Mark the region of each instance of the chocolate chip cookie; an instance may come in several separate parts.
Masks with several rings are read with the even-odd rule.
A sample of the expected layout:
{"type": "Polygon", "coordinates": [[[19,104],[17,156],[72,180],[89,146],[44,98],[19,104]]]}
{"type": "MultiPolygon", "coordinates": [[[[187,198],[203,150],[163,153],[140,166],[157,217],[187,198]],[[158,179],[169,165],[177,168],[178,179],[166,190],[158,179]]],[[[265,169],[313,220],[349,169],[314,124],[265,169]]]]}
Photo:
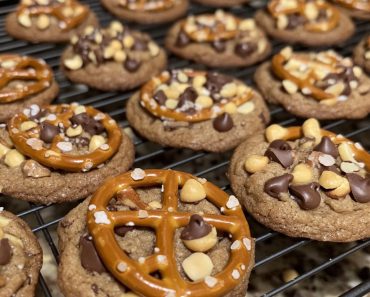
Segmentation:
{"type": "Polygon", "coordinates": [[[349,17],[334,6],[324,1],[318,0],[311,1],[301,0],[294,0],[290,1],[282,0],[271,0],[266,9],[259,10],[256,15],[256,21],[269,35],[277,39],[290,43],[298,43],[313,47],[335,45],[340,43],[350,38],[355,31],[355,26],[349,17]]]}
{"type": "Polygon", "coordinates": [[[88,27],[78,36],[73,37],[70,46],[63,52],[61,60],[61,67],[65,75],[72,81],[78,83],[82,83],[94,88],[107,91],[121,90],[121,91],[134,88],[149,80],[152,76],[157,74],[166,68],[167,60],[165,52],[146,34],[132,30],[118,22],[114,21],[106,29],[88,27]]]}
{"type": "Polygon", "coordinates": [[[102,4],[114,15],[125,20],[134,21],[138,23],[151,24],[165,23],[177,19],[186,13],[189,5],[188,0],[126,0],[122,1],[118,0],[101,0],[102,4]]]}
{"type": "Polygon", "coordinates": [[[15,38],[27,40],[33,42],[67,42],[77,32],[88,26],[97,26],[99,23],[94,13],[90,10],[88,6],[82,4],[75,0],[66,0],[62,1],[56,0],[22,0],[17,7],[16,11],[9,14],[6,18],[5,25],[7,32],[15,38]]]}
{"type": "Polygon", "coordinates": [[[0,206],[0,296],[25,297],[31,297],[35,296],[35,288],[37,284],[40,270],[42,266],[42,250],[36,238],[26,223],[14,215],[4,210],[0,206]]]}
{"type": "Polygon", "coordinates": [[[276,231],[295,237],[304,237],[322,241],[347,242],[368,238],[370,234],[369,224],[370,220],[370,155],[359,143],[354,143],[340,135],[321,129],[317,120],[309,119],[300,127],[285,128],[275,124],[267,128],[264,136],[259,135],[247,140],[237,148],[230,164],[229,173],[232,188],[242,203],[253,216],[261,223],[276,231]]]}
{"type": "Polygon", "coordinates": [[[15,116],[5,125],[0,128],[0,187],[3,194],[41,204],[70,201],[84,198],[93,193],[102,181],[109,176],[115,175],[127,171],[131,165],[134,157],[134,148],[130,140],[113,119],[93,108],[76,104],[52,105],[44,108],[34,105],[15,116]]]}
{"type": "Polygon", "coordinates": [[[269,55],[271,48],[270,44],[262,30],[257,27],[253,19],[242,19],[224,11],[219,10],[212,14],[206,14],[193,16],[189,16],[185,19],[178,22],[168,32],[165,42],[166,47],[172,52],[177,55],[184,58],[213,67],[238,67],[252,65],[262,60],[269,55]]]}
{"type": "Polygon", "coordinates": [[[127,103],[127,118],[131,125],[142,135],[150,140],[166,146],[185,148],[215,152],[221,152],[231,149],[253,134],[261,132],[269,121],[269,112],[261,96],[254,90],[250,88],[240,81],[232,77],[214,72],[197,71],[188,69],[166,71],[154,78],[142,87],[141,91],[134,94],[127,103]]]}
{"type": "Polygon", "coordinates": [[[137,168],[135,170],[108,180],[95,194],[69,213],[60,223],[58,230],[60,251],[59,284],[66,297],[82,296],[106,294],[113,297],[120,296],[144,296],[148,297],[169,296],[184,296],[188,294],[201,297],[205,296],[244,297],[246,293],[249,275],[254,263],[254,241],[250,235],[249,228],[238,200],[207,181],[183,172],[168,170],[144,170],[137,168]]]}
{"type": "Polygon", "coordinates": [[[341,10],[350,16],[354,18],[365,20],[369,20],[370,18],[370,2],[367,0],[337,0],[333,2],[336,3],[341,10]]]}
{"type": "Polygon", "coordinates": [[[205,5],[217,7],[231,7],[243,4],[249,2],[249,0],[193,0],[193,2],[195,2],[205,5]]]}
{"type": "Polygon", "coordinates": [[[351,119],[364,118],[370,111],[370,101],[367,100],[370,90],[370,78],[364,73],[360,67],[354,65],[352,59],[343,57],[331,50],[320,52],[293,52],[291,48],[284,48],[282,51],[273,57],[271,62],[267,62],[261,65],[257,70],[255,74],[255,80],[261,92],[266,100],[272,103],[281,104],[290,112],[301,117],[315,117],[319,119],[339,119],[344,118],[351,119]]]}
{"type": "Polygon", "coordinates": [[[353,57],[355,63],[363,68],[366,72],[370,73],[370,37],[367,36],[355,47],[353,57]]]}
{"type": "Polygon", "coordinates": [[[33,104],[44,105],[49,103],[55,98],[58,93],[59,89],[57,82],[55,81],[53,73],[49,66],[43,60],[30,57],[11,54],[2,54],[0,58],[0,123],[5,122],[14,115],[20,112],[25,108],[33,104]]]}

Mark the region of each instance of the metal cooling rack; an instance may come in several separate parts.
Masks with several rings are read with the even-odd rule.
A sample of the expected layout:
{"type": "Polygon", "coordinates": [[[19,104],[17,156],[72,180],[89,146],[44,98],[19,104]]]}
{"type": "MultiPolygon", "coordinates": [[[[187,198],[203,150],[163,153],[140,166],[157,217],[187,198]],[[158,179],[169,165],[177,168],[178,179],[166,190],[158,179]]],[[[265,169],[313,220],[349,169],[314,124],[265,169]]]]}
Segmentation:
{"type": "MultiPolygon", "coordinates": [[[[91,105],[109,114],[117,120],[133,138],[136,146],[136,157],[134,166],[144,168],[170,168],[187,171],[199,176],[204,177],[217,184],[225,190],[230,192],[230,187],[225,174],[231,153],[219,154],[213,154],[160,147],[141,138],[133,133],[129,126],[125,116],[125,105],[127,100],[133,92],[120,93],[89,90],[86,86],[69,83],[59,70],[59,58],[64,46],[51,44],[30,44],[24,41],[14,39],[7,35],[4,28],[5,15],[14,9],[16,1],[0,0],[0,53],[10,52],[31,55],[45,59],[55,72],[55,76],[61,87],[61,91],[57,103],[69,103],[77,101],[83,104],[91,105]]],[[[0,196],[0,202],[7,209],[16,213],[30,224],[33,230],[43,242],[48,243],[43,246],[45,254],[52,255],[54,270],[58,262],[58,254],[55,231],[58,223],[67,212],[78,203],[69,203],[62,205],[39,206],[0,196]]],[[[282,235],[264,228],[248,216],[253,234],[256,238],[256,245],[257,255],[255,267],[256,272],[262,266],[268,264],[272,265],[282,257],[294,257],[293,253],[307,246],[313,251],[318,243],[305,239],[289,240],[285,246],[269,254],[261,256],[260,251],[271,242],[280,238],[287,239],[282,235]]],[[[310,269],[302,273],[295,279],[286,283],[282,282],[269,292],[264,292],[264,296],[288,296],[284,294],[293,286],[299,289],[300,283],[318,274],[357,252],[370,246],[370,239],[348,245],[344,245],[340,252],[315,265],[310,269]]],[[[359,121],[337,120],[323,123],[324,128],[329,129],[363,143],[366,149],[370,150],[370,117],[359,121]]],[[[370,29],[370,23],[362,21],[357,23],[357,33],[351,40],[333,48],[344,55],[351,55],[353,47],[370,29]]],[[[272,122],[284,125],[299,124],[303,121],[298,119],[277,106],[270,106],[272,122]]],[[[163,45],[163,38],[170,25],[148,26],[142,26],[132,25],[138,29],[148,32],[159,44],[163,45]]],[[[355,285],[341,296],[351,297],[364,296],[370,291],[370,280],[355,285]]],[[[101,6],[98,0],[91,1],[83,0],[97,13],[103,26],[108,24],[112,17],[101,6]]],[[[49,297],[54,296],[52,288],[55,284],[50,283],[44,272],[41,276],[37,293],[41,297],[49,297]]],[[[238,77],[249,84],[253,84],[252,79],[255,67],[223,71],[238,77]]],[[[262,3],[252,3],[251,6],[232,8],[232,12],[238,15],[251,16],[262,3]]],[[[188,67],[201,68],[198,66],[170,55],[169,60],[170,68],[188,67]]],[[[191,5],[190,13],[195,14],[212,11],[212,9],[202,6],[191,5]]],[[[275,52],[282,48],[284,44],[277,42],[273,42],[273,47],[275,52]]],[[[315,292],[311,296],[324,296],[326,292],[315,292]]],[[[301,50],[305,48],[295,47],[301,50]]]]}

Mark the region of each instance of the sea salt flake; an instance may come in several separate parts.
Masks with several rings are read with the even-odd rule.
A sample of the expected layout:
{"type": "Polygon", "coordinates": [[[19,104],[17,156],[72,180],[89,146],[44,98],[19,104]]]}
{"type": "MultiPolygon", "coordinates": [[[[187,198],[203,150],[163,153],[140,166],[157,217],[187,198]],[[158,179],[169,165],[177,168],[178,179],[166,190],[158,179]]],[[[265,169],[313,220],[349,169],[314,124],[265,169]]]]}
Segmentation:
{"type": "Polygon", "coordinates": [[[110,146],[107,144],[102,144],[100,147],[100,149],[105,151],[109,150],[110,146]]]}
{"type": "Polygon", "coordinates": [[[63,152],[68,152],[72,151],[73,148],[72,143],[63,141],[62,142],[58,142],[56,146],[63,152]]]}
{"type": "Polygon", "coordinates": [[[242,243],[238,240],[237,240],[235,241],[234,241],[230,247],[231,250],[235,250],[240,248],[241,244],[242,243]]]}
{"type": "Polygon", "coordinates": [[[251,250],[251,240],[248,238],[243,238],[243,243],[248,251],[251,250]]]}
{"type": "Polygon", "coordinates": [[[140,168],[136,168],[131,172],[131,176],[133,180],[141,180],[145,178],[146,174],[144,170],[140,168]]]}
{"type": "Polygon", "coordinates": [[[234,269],[232,272],[232,275],[233,279],[238,280],[240,277],[240,272],[238,270],[234,269]]]}
{"type": "Polygon", "coordinates": [[[128,266],[125,262],[119,262],[117,266],[117,270],[120,272],[125,272],[127,270],[128,266]]]}
{"type": "Polygon", "coordinates": [[[167,257],[164,255],[158,255],[157,258],[158,263],[165,264],[167,261],[167,257]]]}
{"type": "Polygon", "coordinates": [[[156,248],[155,246],[154,251],[156,253],[160,252],[160,250],[157,246],[156,248]]]}
{"type": "Polygon", "coordinates": [[[95,210],[96,209],[96,205],[95,204],[91,204],[88,206],[88,210],[91,211],[95,210]]]}
{"type": "Polygon", "coordinates": [[[32,149],[37,151],[42,150],[43,146],[43,141],[37,138],[30,138],[26,140],[26,144],[30,146],[32,149]]]}
{"type": "Polygon", "coordinates": [[[147,218],[149,215],[147,211],[145,210],[139,210],[138,213],[138,217],[141,218],[147,218]]]}
{"type": "Polygon", "coordinates": [[[166,297],[176,297],[176,293],[175,292],[171,290],[172,291],[167,292],[165,296],[166,297]]]}
{"type": "Polygon", "coordinates": [[[234,195],[230,195],[232,196],[229,196],[229,198],[226,204],[226,207],[230,209],[232,209],[239,206],[240,205],[238,200],[234,195]]]}
{"type": "Polygon", "coordinates": [[[98,113],[94,118],[95,120],[99,121],[105,118],[105,114],[102,113],[98,113]]]}
{"type": "Polygon", "coordinates": [[[38,105],[34,104],[33,103],[30,107],[30,115],[33,116],[37,115],[40,111],[40,107],[38,105]]]}
{"type": "Polygon", "coordinates": [[[218,280],[215,278],[211,276],[206,276],[204,279],[204,281],[208,287],[212,288],[217,284],[218,280]]]}
{"type": "Polygon", "coordinates": [[[334,165],[336,161],[334,157],[330,155],[326,154],[320,154],[319,158],[318,159],[321,164],[327,167],[334,165]]]}
{"type": "Polygon", "coordinates": [[[99,211],[94,213],[95,223],[100,224],[104,224],[109,225],[111,222],[108,217],[106,213],[104,212],[106,211],[99,211]]]}
{"type": "Polygon", "coordinates": [[[4,207],[0,207],[0,212],[3,212],[4,211],[4,207]]]}
{"type": "Polygon", "coordinates": [[[57,118],[55,114],[50,114],[45,118],[50,121],[55,121],[57,118]]]}
{"type": "Polygon", "coordinates": [[[145,258],[143,257],[139,257],[138,260],[138,262],[142,264],[145,263],[145,258]]]}
{"type": "Polygon", "coordinates": [[[126,226],[135,226],[135,223],[131,221],[127,223],[126,222],[126,226]]]}
{"type": "Polygon", "coordinates": [[[246,268],[246,267],[243,263],[241,266],[242,271],[243,270],[247,269],[246,268]]]}

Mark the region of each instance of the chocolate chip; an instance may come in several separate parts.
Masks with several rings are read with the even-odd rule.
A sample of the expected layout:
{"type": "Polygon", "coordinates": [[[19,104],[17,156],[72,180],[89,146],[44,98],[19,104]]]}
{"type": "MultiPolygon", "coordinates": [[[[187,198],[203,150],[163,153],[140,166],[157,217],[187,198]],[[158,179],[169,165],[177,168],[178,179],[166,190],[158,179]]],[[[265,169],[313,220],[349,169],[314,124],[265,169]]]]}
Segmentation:
{"type": "Polygon", "coordinates": [[[264,192],[271,196],[275,198],[279,198],[280,194],[283,193],[287,193],[288,191],[289,184],[293,179],[293,175],[291,174],[284,174],[281,176],[275,177],[270,179],[265,182],[264,188],[264,192]]]}
{"type": "Polygon", "coordinates": [[[287,141],[278,139],[279,140],[275,140],[270,143],[268,148],[272,148],[276,149],[289,151],[292,150],[292,149],[288,142],[287,141]]]}
{"type": "Polygon", "coordinates": [[[39,120],[43,117],[47,116],[48,112],[47,110],[40,110],[37,114],[29,117],[30,120],[39,120]]]}
{"type": "Polygon", "coordinates": [[[290,14],[286,17],[288,17],[288,22],[287,29],[295,29],[295,28],[304,24],[305,24],[306,20],[304,17],[299,14],[295,13],[294,14],[290,14]]]}
{"type": "Polygon", "coordinates": [[[351,192],[351,194],[354,200],[360,203],[365,203],[370,202],[370,177],[363,178],[363,177],[357,174],[353,173],[349,173],[346,175],[350,184],[351,192]]]}
{"type": "Polygon", "coordinates": [[[370,280],[370,268],[368,267],[363,267],[363,269],[362,267],[358,273],[359,278],[364,281],[366,281],[370,280]]]}
{"type": "Polygon", "coordinates": [[[74,125],[81,125],[85,131],[89,133],[91,135],[95,135],[103,133],[105,129],[103,125],[85,112],[83,113],[77,114],[70,118],[71,123],[74,125]]]}
{"type": "Polygon", "coordinates": [[[207,81],[205,85],[208,90],[212,93],[219,93],[222,88],[225,84],[229,83],[234,80],[233,79],[232,77],[215,72],[208,72],[206,76],[207,81]]]}
{"type": "Polygon", "coordinates": [[[212,230],[212,226],[206,223],[203,218],[199,215],[196,214],[191,216],[189,223],[183,230],[181,233],[180,238],[183,240],[192,240],[201,238],[209,234],[212,230]]]}
{"type": "Polygon", "coordinates": [[[213,121],[213,126],[216,131],[221,132],[226,132],[232,129],[234,125],[233,121],[231,117],[228,113],[223,113],[215,118],[213,121]]]}
{"type": "Polygon", "coordinates": [[[133,50],[140,51],[144,51],[148,50],[148,45],[147,41],[145,41],[141,39],[135,39],[134,45],[133,46],[133,50]]]}
{"type": "Polygon", "coordinates": [[[91,288],[95,294],[96,296],[99,292],[99,288],[96,284],[92,284],[91,287],[91,288]]]}
{"type": "Polygon", "coordinates": [[[167,99],[167,97],[163,90],[159,90],[159,91],[155,93],[153,97],[158,103],[158,104],[163,105],[164,105],[167,99]]]}
{"type": "Polygon", "coordinates": [[[47,122],[42,122],[40,126],[40,139],[44,141],[46,143],[52,143],[53,139],[60,133],[60,131],[59,127],[56,126],[47,122]]]}
{"type": "Polygon", "coordinates": [[[321,142],[316,146],[315,146],[313,150],[316,151],[321,152],[325,154],[331,155],[332,157],[337,158],[339,155],[339,153],[336,145],[332,142],[330,138],[326,136],[324,136],[323,138],[322,136],[321,142]]]}
{"type": "Polygon", "coordinates": [[[92,240],[91,236],[87,235],[80,237],[80,243],[81,255],[80,255],[82,267],[91,272],[95,272],[100,273],[106,272],[106,270],[97,252],[94,244],[92,240]]]}
{"type": "Polygon", "coordinates": [[[306,210],[310,210],[314,209],[318,207],[321,201],[321,197],[319,191],[320,185],[317,183],[309,183],[311,184],[303,185],[293,185],[289,186],[289,190],[291,194],[295,197],[298,204],[302,209],[306,210]]]}
{"type": "Polygon", "coordinates": [[[237,55],[241,57],[245,57],[251,54],[257,50],[257,46],[255,43],[249,42],[243,42],[241,43],[240,43],[235,46],[235,50],[234,50],[237,55]]]}
{"type": "Polygon", "coordinates": [[[4,238],[0,240],[0,265],[5,265],[9,263],[10,261],[12,256],[11,247],[7,238],[4,238]]]}
{"type": "Polygon", "coordinates": [[[293,158],[293,154],[291,150],[283,150],[270,147],[266,150],[265,154],[270,160],[276,162],[280,164],[285,168],[287,168],[292,165],[294,160],[293,158]]]}
{"type": "Polygon", "coordinates": [[[181,30],[178,35],[176,42],[176,45],[180,47],[183,47],[189,44],[190,43],[190,39],[187,34],[183,31],[181,30]]]}
{"type": "Polygon", "coordinates": [[[129,226],[118,226],[120,227],[115,227],[114,230],[115,234],[120,235],[118,236],[124,237],[126,234],[127,233],[135,229],[133,228],[135,227],[129,226]]]}
{"type": "Polygon", "coordinates": [[[127,59],[124,63],[124,65],[125,69],[129,71],[129,72],[133,72],[137,71],[140,67],[141,66],[141,62],[138,61],[133,59],[127,59]]]}
{"type": "Polygon", "coordinates": [[[212,47],[216,50],[214,51],[221,53],[225,51],[226,49],[226,43],[224,41],[220,40],[217,40],[212,43],[212,47]]]}
{"type": "Polygon", "coordinates": [[[179,100],[179,104],[178,102],[177,108],[179,108],[183,106],[187,101],[194,102],[195,102],[195,100],[198,96],[198,94],[196,90],[192,87],[187,87],[184,92],[180,95],[179,100]]]}

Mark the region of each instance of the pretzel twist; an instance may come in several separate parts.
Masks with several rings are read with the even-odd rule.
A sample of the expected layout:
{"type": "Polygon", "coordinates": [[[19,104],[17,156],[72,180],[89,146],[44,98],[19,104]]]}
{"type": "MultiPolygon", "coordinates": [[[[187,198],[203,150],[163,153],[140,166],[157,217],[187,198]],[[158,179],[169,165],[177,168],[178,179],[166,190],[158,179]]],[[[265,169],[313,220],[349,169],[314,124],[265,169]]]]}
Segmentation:
{"type": "Polygon", "coordinates": [[[358,10],[370,12],[370,2],[368,1],[347,0],[346,0],[339,0],[335,1],[346,7],[350,9],[356,9],[358,10]]]}
{"type": "MultiPolygon", "coordinates": [[[[174,236],[175,230],[187,225],[193,213],[183,212],[178,211],[178,188],[188,180],[196,177],[189,174],[170,170],[146,170],[146,177],[141,180],[133,180],[129,173],[118,176],[107,181],[94,195],[89,204],[94,205],[93,210],[88,212],[87,219],[88,229],[93,238],[98,252],[109,271],[123,284],[133,291],[148,297],[163,297],[167,296],[186,297],[206,296],[213,297],[225,295],[235,287],[239,281],[232,278],[232,271],[236,269],[241,273],[240,281],[244,277],[246,270],[241,269],[242,265],[248,266],[251,260],[251,255],[244,245],[238,250],[232,250],[228,264],[223,271],[214,276],[217,280],[217,284],[210,289],[204,281],[190,282],[184,280],[178,271],[175,256],[174,236]],[[119,246],[115,239],[114,227],[124,225],[130,222],[138,226],[145,226],[154,229],[156,236],[156,245],[159,249],[159,253],[148,256],[142,264],[130,258],[119,246]],[[119,192],[130,187],[134,189],[151,186],[157,186],[162,184],[164,188],[162,200],[163,207],[159,210],[147,210],[148,216],[144,218],[139,218],[138,211],[120,211],[108,212],[106,208],[110,200],[119,192]],[[105,212],[111,224],[97,224],[94,219],[95,212],[105,212]],[[162,279],[153,278],[149,273],[160,271],[162,279]],[[117,268],[122,262],[127,265],[126,271],[120,272],[117,268]],[[165,261],[158,261],[158,256],[165,256],[165,261]]],[[[207,195],[207,199],[218,207],[225,207],[224,215],[215,215],[205,214],[203,217],[205,221],[220,230],[227,232],[232,236],[232,240],[250,239],[250,232],[242,210],[240,206],[230,209],[225,208],[229,195],[211,183],[207,182],[203,185],[207,195]]]]}
{"type": "MultiPolygon", "coordinates": [[[[57,135],[54,139],[49,148],[43,146],[38,149],[32,148],[26,141],[32,138],[39,139],[40,129],[39,124],[36,128],[26,131],[20,131],[21,124],[30,119],[24,113],[20,113],[12,118],[8,124],[8,130],[12,141],[17,149],[23,154],[48,167],[56,169],[60,169],[71,172],[87,171],[94,168],[108,160],[118,151],[121,141],[122,136],[121,131],[116,122],[106,114],[101,121],[108,135],[107,143],[108,147],[104,150],[100,148],[86,154],[80,155],[74,155],[62,152],[57,146],[58,142],[62,140],[62,135],[57,135]]],[[[74,115],[70,105],[63,104],[61,105],[52,105],[45,108],[56,116],[56,120],[45,120],[54,125],[62,124],[66,131],[71,125],[69,119],[74,115]]],[[[86,113],[93,117],[102,113],[92,107],[86,107],[86,113]]]]}
{"type": "Polygon", "coordinates": [[[5,103],[12,102],[23,99],[29,96],[39,93],[47,88],[51,85],[53,78],[52,71],[48,65],[44,61],[25,56],[7,54],[5,55],[0,55],[0,103],[5,103]],[[18,80],[30,81],[31,83],[22,85],[19,89],[17,86],[9,86],[10,83],[18,80]],[[4,67],[7,63],[9,66],[4,67]]]}
{"type": "MultiPolygon", "coordinates": [[[[329,17],[327,21],[323,22],[324,21],[316,22],[309,22],[304,24],[304,28],[308,31],[317,32],[325,32],[333,30],[338,25],[340,16],[338,11],[335,7],[324,1],[314,1],[313,3],[317,6],[318,10],[325,10],[329,11],[329,17]]],[[[271,14],[276,17],[280,15],[284,15],[297,13],[300,15],[305,17],[305,12],[308,1],[304,0],[297,0],[297,6],[293,8],[288,7],[284,9],[280,7],[279,8],[280,4],[284,2],[284,0],[273,0],[268,3],[268,8],[271,14]]]]}
{"type": "Polygon", "coordinates": [[[25,4],[21,4],[18,6],[17,13],[18,16],[22,14],[33,16],[38,16],[42,14],[49,15],[55,17],[59,22],[60,27],[63,31],[67,31],[77,26],[87,17],[89,10],[87,6],[80,3],[75,0],[65,0],[64,3],[57,2],[47,5],[39,5],[35,4],[29,5],[25,4]],[[69,9],[74,15],[67,15],[63,13],[65,9],[69,9]]]}
{"type": "Polygon", "coordinates": [[[124,0],[122,1],[121,2],[121,6],[125,7],[130,10],[135,11],[161,11],[166,10],[172,8],[175,4],[175,0],[158,0],[154,1],[142,0],[137,0],[133,2],[128,0],[124,0]]]}
{"type": "MultiPolygon", "coordinates": [[[[165,83],[170,79],[170,75],[166,72],[162,72],[160,75],[154,78],[145,84],[141,89],[141,93],[140,95],[141,99],[140,103],[149,111],[155,116],[164,118],[173,119],[177,121],[193,122],[197,122],[211,119],[224,112],[223,108],[227,103],[232,102],[239,106],[253,98],[253,92],[251,88],[244,96],[236,96],[227,102],[223,103],[220,102],[216,104],[209,108],[205,108],[193,114],[188,114],[184,112],[169,109],[161,106],[155,102],[153,98],[154,92],[159,83],[165,83]]],[[[193,77],[197,75],[206,75],[206,72],[202,71],[184,70],[184,71],[189,77],[193,77]]]]}

